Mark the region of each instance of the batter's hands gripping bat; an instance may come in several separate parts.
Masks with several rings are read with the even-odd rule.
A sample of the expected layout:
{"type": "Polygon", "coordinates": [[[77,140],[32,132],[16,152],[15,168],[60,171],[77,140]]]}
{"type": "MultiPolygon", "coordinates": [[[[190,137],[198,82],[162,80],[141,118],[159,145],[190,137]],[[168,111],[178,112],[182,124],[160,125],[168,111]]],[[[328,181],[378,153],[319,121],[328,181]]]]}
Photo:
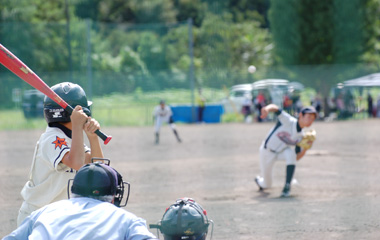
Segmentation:
{"type": "MultiPolygon", "coordinates": [[[[62,107],[71,114],[74,109],[69,105],[59,96],[41,79],[30,69],[20,60],[7,49],[2,45],[0,43],[0,63],[3,65],[23,80],[44,94],[62,107]]],[[[104,144],[107,144],[113,137],[106,135],[99,130],[96,130],[96,134],[104,141],[104,144]]]]}

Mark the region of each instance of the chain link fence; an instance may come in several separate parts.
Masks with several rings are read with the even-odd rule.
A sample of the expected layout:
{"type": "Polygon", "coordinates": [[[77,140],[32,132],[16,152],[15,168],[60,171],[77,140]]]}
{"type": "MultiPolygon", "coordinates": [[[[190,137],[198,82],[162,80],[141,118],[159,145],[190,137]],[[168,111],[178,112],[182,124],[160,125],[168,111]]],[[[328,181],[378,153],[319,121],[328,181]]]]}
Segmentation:
{"type": "MultiPolygon", "coordinates": [[[[0,35],[1,43],[25,63],[50,86],[63,81],[70,81],[80,84],[85,90],[89,99],[97,99],[94,108],[101,120],[112,125],[134,124],[130,122],[116,120],[122,117],[136,115],[142,125],[151,124],[151,111],[161,98],[165,98],[170,104],[186,104],[194,107],[198,87],[203,89],[209,104],[220,104],[223,98],[227,97],[229,88],[237,84],[248,83],[267,78],[278,78],[301,82],[306,87],[326,95],[340,82],[378,71],[378,66],[361,64],[302,66],[274,66],[270,64],[259,66],[254,74],[250,74],[244,62],[234,65],[237,60],[228,26],[222,23],[211,26],[206,24],[200,29],[193,27],[191,20],[176,24],[148,24],[136,25],[100,23],[87,20],[70,22],[70,26],[58,23],[23,23],[17,22],[0,24],[0,35]],[[140,109],[133,111],[125,110],[130,108],[140,109]],[[177,96],[177,91],[185,91],[177,96]],[[157,94],[165,90],[166,94],[157,94]],[[125,100],[119,96],[126,96],[125,100]]],[[[3,67],[0,67],[0,108],[7,109],[23,106],[12,101],[12,92],[23,91],[33,88],[3,67]]],[[[256,51],[256,54],[271,56],[269,45],[267,52],[256,51]]],[[[256,41],[249,43],[255,46],[256,41]]],[[[245,54],[240,57],[244,60],[245,54]]]]}

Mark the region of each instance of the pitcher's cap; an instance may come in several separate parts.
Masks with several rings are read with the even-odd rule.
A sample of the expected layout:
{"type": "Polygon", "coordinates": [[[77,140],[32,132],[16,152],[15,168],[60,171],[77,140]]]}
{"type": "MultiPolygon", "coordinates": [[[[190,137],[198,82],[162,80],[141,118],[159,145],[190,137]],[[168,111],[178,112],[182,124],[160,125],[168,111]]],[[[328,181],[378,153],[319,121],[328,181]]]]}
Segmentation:
{"type": "Polygon", "coordinates": [[[301,110],[301,112],[302,114],[309,113],[315,114],[316,119],[318,117],[318,113],[314,107],[312,106],[306,106],[308,107],[303,107],[301,110]]]}

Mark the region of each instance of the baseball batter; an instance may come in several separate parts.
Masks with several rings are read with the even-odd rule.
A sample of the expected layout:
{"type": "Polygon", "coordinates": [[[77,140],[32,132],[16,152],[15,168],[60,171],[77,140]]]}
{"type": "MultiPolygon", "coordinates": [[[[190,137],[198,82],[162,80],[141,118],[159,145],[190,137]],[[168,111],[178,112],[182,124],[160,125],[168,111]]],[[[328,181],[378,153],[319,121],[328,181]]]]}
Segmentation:
{"type": "Polygon", "coordinates": [[[178,142],[181,142],[181,140],[176,129],[176,126],[172,118],[172,112],[170,107],[165,104],[165,101],[161,100],[159,105],[154,108],[153,115],[155,122],[155,143],[157,144],[159,143],[159,139],[160,129],[163,123],[168,123],[173,132],[178,142]]]}
{"type": "Polygon", "coordinates": [[[91,115],[90,108],[91,102],[88,102],[84,91],[79,85],[71,83],[65,82],[53,86],[52,89],[56,93],[70,105],[75,108],[71,115],[49,98],[45,96],[44,105],[44,113],[48,126],[45,131],[41,136],[36,145],[29,176],[29,179],[22,189],[21,194],[24,200],[19,211],[17,222],[18,227],[22,222],[31,212],[40,208],[50,203],[67,198],[67,184],[68,180],[74,177],[76,171],[86,163],[90,162],[92,157],[96,157],[103,158],[103,154],[98,137],[94,132],[100,128],[99,122],[89,116],[91,115]],[[84,145],[84,131],[87,136],[91,149],[84,145]]]}
{"type": "MultiPolygon", "coordinates": [[[[275,161],[280,160],[285,160],[286,164],[286,178],[285,185],[282,192],[282,197],[286,197],[290,196],[291,182],[294,174],[297,161],[301,159],[305,154],[308,148],[303,148],[296,146],[302,139],[304,135],[302,129],[306,127],[310,127],[316,118],[317,117],[317,113],[314,107],[306,107],[301,110],[298,119],[283,111],[275,104],[269,104],[261,109],[261,117],[262,119],[266,118],[269,112],[274,112],[278,118],[277,124],[272,128],[260,147],[260,160],[261,176],[256,177],[255,181],[259,188],[259,190],[263,190],[272,187],[272,171],[275,161]]],[[[310,141],[310,148],[312,144],[310,141]]]]}

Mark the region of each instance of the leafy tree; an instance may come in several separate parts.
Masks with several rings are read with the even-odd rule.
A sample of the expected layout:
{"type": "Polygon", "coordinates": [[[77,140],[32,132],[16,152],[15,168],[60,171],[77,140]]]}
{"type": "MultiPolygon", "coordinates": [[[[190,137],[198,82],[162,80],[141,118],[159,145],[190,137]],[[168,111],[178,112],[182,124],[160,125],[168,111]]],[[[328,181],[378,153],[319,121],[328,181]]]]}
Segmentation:
{"type": "Polygon", "coordinates": [[[34,4],[30,4],[30,0],[21,0],[17,1],[11,0],[2,0],[0,6],[0,21],[3,22],[19,21],[23,22],[30,21],[37,10],[36,6],[34,4]]]}
{"type": "Polygon", "coordinates": [[[176,15],[177,13],[172,0],[132,0],[128,1],[122,0],[75,0],[75,11],[77,16],[81,18],[89,18],[95,21],[118,23],[171,23],[175,22],[176,15]]]}
{"type": "Polygon", "coordinates": [[[265,29],[261,29],[258,22],[248,21],[237,24],[233,24],[231,14],[226,13],[222,16],[214,15],[209,14],[205,19],[199,31],[195,36],[195,56],[199,57],[202,61],[204,71],[196,77],[202,80],[205,85],[212,86],[219,86],[223,85],[230,86],[234,84],[250,81],[247,76],[247,67],[252,64],[260,67],[270,65],[272,61],[269,32],[265,29]]]}
{"type": "Polygon", "coordinates": [[[99,20],[99,10],[100,2],[102,2],[102,0],[76,0],[74,4],[75,8],[75,15],[80,18],[86,19],[90,19],[94,21],[99,20]]]}
{"type": "Polygon", "coordinates": [[[269,0],[257,0],[253,1],[249,0],[229,0],[227,10],[233,14],[234,23],[238,23],[246,21],[252,21],[259,22],[261,27],[266,28],[268,27],[267,13],[269,9],[269,0]]]}
{"type": "Polygon", "coordinates": [[[348,2],[343,0],[326,1],[312,0],[295,0],[287,1],[273,0],[270,12],[271,27],[277,55],[283,64],[322,64],[345,63],[354,63],[360,61],[365,51],[372,48],[369,41],[373,32],[369,19],[374,19],[367,16],[367,5],[374,4],[372,0],[353,0],[348,2]]]}
{"type": "Polygon", "coordinates": [[[299,27],[297,31],[301,40],[299,43],[297,60],[297,64],[328,64],[333,63],[333,34],[334,30],[333,25],[333,15],[334,11],[332,1],[326,1],[306,0],[304,1],[300,1],[299,16],[299,27]]]}
{"type": "Polygon", "coordinates": [[[377,0],[368,0],[364,2],[365,7],[361,13],[361,17],[364,18],[364,23],[361,27],[365,30],[364,37],[366,39],[363,46],[365,54],[362,56],[362,60],[367,63],[375,63],[377,66],[377,71],[380,71],[380,30],[379,32],[380,26],[380,18],[378,17],[380,13],[380,2],[377,0]]]}
{"type": "Polygon", "coordinates": [[[137,49],[137,51],[139,54],[142,60],[143,61],[147,64],[148,68],[152,71],[158,71],[161,69],[168,69],[168,64],[166,61],[166,56],[165,47],[161,42],[161,38],[160,40],[159,36],[152,32],[145,32],[141,34],[141,36],[140,43],[137,49]]]}
{"type": "Polygon", "coordinates": [[[297,64],[299,60],[298,58],[300,50],[299,48],[301,41],[301,35],[299,34],[300,22],[301,21],[299,16],[300,6],[300,0],[290,0],[286,1],[276,0],[271,0],[271,7],[269,11],[269,15],[270,27],[273,39],[275,45],[274,49],[276,57],[277,62],[288,65],[297,64]]]}
{"type": "MultiPolygon", "coordinates": [[[[302,65],[311,67],[302,67],[298,73],[297,79],[307,79],[308,85],[317,87],[327,94],[330,88],[339,81],[338,75],[342,75],[342,69],[331,64],[347,64],[358,63],[365,56],[365,52],[372,48],[369,35],[372,30],[371,24],[367,15],[368,4],[373,3],[373,0],[355,0],[351,1],[337,0],[331,1],[309,0],[292,0],[286,1],[276,0],[272,0],[269,15],[274,44],[275,43],[276,63],[286,65],[302,65]]],[[[352,67],[349,67],[347,73],[353,76],[352,67]]]]}
{"type": "Polygon", "coordinates": [[[346,1],[338,0],[334,0],[334,10],[335,8],[333,19],[334,24],[333,45],[333,59],[334,63],[354,63],[359,62],[361,56],[363,55],[366,43],[366,39],[365,16],[365,9],[361,3],[364,1],[358,0],[351,0],[349,5],[346,1]]]}
{"type": "Polygon", "coordinates": [[[207,4],[203,2],[200,0],[175,0],[174,2],[175,6],[178,10],[176,18],[178,22],[182,22],[187,21],[190,17],[191,19],[192,17],[194,26],[199,27],[202,25],[203,20],[205,17],[207,10],[207,4]]]}
{"type": "Polygon", "coordinates": [[[176,18],[177,12],[172,1],[170,0],[151,0],[147,1],[135,0],[131,0],[131,7],[134,13],[135,13],[135,17],[136,23],[176,23],[176,18]]]}

